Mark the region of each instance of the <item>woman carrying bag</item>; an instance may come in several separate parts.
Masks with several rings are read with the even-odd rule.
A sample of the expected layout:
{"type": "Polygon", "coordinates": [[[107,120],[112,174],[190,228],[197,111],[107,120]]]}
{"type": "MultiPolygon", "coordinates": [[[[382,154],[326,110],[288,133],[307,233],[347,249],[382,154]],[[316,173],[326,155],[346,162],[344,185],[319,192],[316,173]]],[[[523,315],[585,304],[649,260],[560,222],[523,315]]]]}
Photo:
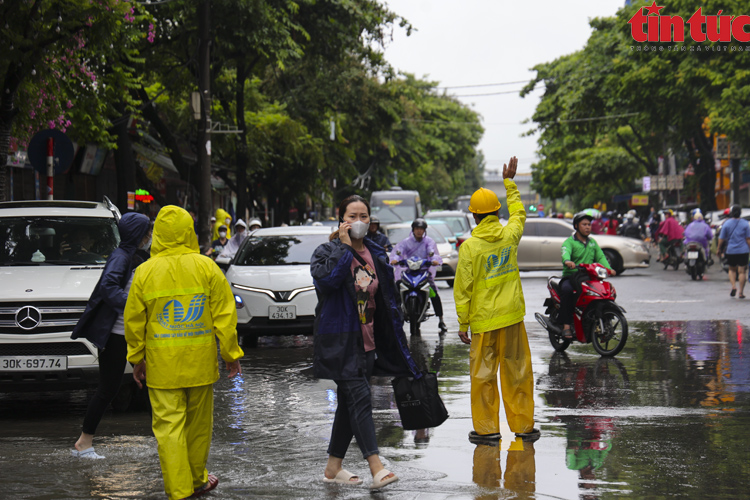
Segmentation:
{"type": "Polygon", "coordinates": [[[358,476],[343,469],[342,463],[351,440],[354,436],[373,476],[371,488],[375,490],[398,480],[396,475],[384,468],[379,456],[372,410],[369,379],[373,375],[385,376],[418,375],[418,370],[409,352],[402,321],[395,298],[393,272],[384,249],[366,238],[370,217],[370,204],[360,196],[352,195],[343,200],[339,207],[340,224],[338,230],[330,235],[329,242],[316,248],[311,261],[311,271],[318,299],[314,332],[314,372],[316,377],[334,380],[337,386],[337,404],[328,451],[329,458],[324,473],[324,482],[357,485],[363,482],[358,476]]]}

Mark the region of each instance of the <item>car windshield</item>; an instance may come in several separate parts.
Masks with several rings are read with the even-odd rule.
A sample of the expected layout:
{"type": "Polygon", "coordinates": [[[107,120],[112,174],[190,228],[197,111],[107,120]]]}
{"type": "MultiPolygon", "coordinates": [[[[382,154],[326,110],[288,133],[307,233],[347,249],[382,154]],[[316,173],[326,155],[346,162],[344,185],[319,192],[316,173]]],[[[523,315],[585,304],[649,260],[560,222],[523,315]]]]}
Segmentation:
{"type": "MultiPolygon", "coordinates": [[[[452,231],[456,234],[461,234],[469,230],[469,226],[468,219],[464,216],[442,216],[433,218],[443,221],[448,224],[452,231]]],[[[433,217],[427,217],[429,225],[429,220],[433,217]]]]}
{"type": "MultiPolygon", "coordinates": [[[[404,227],[389,228],[387,231],[387,235],[392,244],[396,244],[408,237],[412,230],[410,226],[404,227]]],[[[445,243],[448,241],[437,230],[431,231],[428,225],[427,233],[435,242],[436,244],[445,243]]]]}
{"type": "Polygon", "coordinates": [[[306,265],[310,263],[313,252],[320,245],[328,241],[329,234],[307,234],[309,235],[249,236],[239,251],[233,265],[246,266],[306,265]]]}
{"type": "Polygon", "coordinates": [[[2,240],[0,251],[0,265],[7,266],[98,264],[104,264],[111,253],[119,244],[120,239],[115,218],[69,217],[0,217],[0,236],[2,240]]]}

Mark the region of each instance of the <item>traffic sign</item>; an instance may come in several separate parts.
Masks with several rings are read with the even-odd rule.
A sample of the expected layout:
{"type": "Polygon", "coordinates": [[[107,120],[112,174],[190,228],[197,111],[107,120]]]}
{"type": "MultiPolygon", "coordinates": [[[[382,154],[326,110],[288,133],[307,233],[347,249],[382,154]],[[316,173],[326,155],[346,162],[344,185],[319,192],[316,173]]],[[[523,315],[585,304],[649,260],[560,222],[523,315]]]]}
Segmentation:
{"type": "Polygon", "coordinates": [[[41,130],[34,135],[29,143],[28,150],[28,155],[29,161],[36,171],[42,174],[46,174],[47,170],[47,149],[48,139],[53,139],[54,143],[53,155],[54,169],[55,174],[61,174],[66,172],[72,163],[74,156],[74,150],[72,141],[62,131],[55,129],[41,130]]]}

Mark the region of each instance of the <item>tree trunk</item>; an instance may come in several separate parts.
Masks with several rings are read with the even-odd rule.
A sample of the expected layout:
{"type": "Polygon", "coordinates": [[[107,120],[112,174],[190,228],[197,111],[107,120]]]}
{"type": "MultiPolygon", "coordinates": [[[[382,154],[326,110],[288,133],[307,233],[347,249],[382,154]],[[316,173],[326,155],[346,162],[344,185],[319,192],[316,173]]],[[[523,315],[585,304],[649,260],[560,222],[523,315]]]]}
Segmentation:
{"type": "Polygon", "coordinates": [[[688,153],[693,164],[695,175],[697,176],[699,188],[701,209],[704,213],[717,210],[715,191],[716,176],[715,163],[712,147],[701,126],[698,126],[696,131],[692,138],[694,149],[688,145],[688,153]]]}
{"type": "Polygon", "coordinates": [[[237,126],[241,131],[236,138],[236,188],[237,200],[236,215],[238,219],[246,216],[246,210],[248,206],[247,181],[247,169],[248,159],[247,136],[245,117],[244,87],[247,79],[247,66],[244,58],[238,58],[237,63],[236,92],[236,120],[237,126]]]}
{"type": "MultiPolygon", "coordinates": [[[[16,92],[14,88],[11,92],[6,94],[3,90],[0,96],[0,201],[9,201],[10,197],[9,186],[7,178],[8,174],[7,159],[10,147],[10,138],[13,120],[17,112],[13,104],[16,92]]],[[[6,85],[8,83],[6,78],[6,85]]],[[[9,88],[5,86],[2,88],[9,88]]]]}
{"type": "Polygon", "coordinates": [[[128,191],[134,192],[136,187],[136,165],[132,147],[132,142],[128,132],[128,121],[124,115],[111,130],[117,136],[117,148],[114,152],[117,184],[116,199],[116,204],[121,212],[124,213],[128,210],[128,202],[127,195],[128,191]]]}

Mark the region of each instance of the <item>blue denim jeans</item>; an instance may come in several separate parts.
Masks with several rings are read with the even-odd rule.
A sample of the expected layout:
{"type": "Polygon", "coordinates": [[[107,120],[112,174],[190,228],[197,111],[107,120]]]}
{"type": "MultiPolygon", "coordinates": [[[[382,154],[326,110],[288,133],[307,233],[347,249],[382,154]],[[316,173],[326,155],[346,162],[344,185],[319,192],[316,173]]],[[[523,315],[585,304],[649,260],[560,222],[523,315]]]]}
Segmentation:
{"type": "Polygon", "coordinates": [[[366,372],[364,376],[357,379],[335,380],[337,387],[337,397],[338,403],[334,419],[328,451],[329,455],[343,459],[353,436],[356,439],[364,458],[373,455],[379,454],[372,411],[371,391],[369,382],[375,361],[375,351],[371,351],[366,354],[366,372]]]}

